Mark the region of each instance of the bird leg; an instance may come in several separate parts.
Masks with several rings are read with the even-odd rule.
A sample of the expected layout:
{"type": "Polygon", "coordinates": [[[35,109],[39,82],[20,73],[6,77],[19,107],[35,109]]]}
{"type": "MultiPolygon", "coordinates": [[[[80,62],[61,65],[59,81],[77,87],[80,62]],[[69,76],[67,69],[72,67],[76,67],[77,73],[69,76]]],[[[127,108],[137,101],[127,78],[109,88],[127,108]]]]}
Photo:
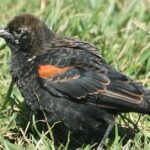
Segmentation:
{"type": "Polygon", "coordinates": [[[104,142],[105,140],[108,136],[112,129],[114,125],[114,123],[110,124],[109,124],[103,137],[100,143],[97,148],[97,150],[102,150],[103,148],[104,142]]]}

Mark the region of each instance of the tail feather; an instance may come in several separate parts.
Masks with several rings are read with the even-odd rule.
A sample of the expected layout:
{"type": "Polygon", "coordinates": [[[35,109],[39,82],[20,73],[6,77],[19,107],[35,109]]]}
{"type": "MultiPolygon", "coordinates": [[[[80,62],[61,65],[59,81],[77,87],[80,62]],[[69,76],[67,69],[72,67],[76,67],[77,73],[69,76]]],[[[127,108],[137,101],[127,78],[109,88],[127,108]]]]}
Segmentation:
{"type": "MultiPolygon", "coordinates": [[[[135,81],[130,80],[130,83],[126,83],[128,84],[138,90],[134,93],[133,90],[127,89],[126,84],[124,84],[124,88],[121,84],[121,89],[120,87],[118,91],[119,84],[116,86],[112,85],[114,84],[109,85],[113,87],[111,87],[103,93],[100,94],[99,97],[100,100],[97,102],[100,102],[96,105],[102,108],[104,108],[115,113],[126,112],[137,112],[149,114],[150,112],[150,92],[147,88],[142,86],[141,84],[137,83],[133,82],[135,81]]],[[[128,86],[129,88],[129,85],[128,86]]]]}

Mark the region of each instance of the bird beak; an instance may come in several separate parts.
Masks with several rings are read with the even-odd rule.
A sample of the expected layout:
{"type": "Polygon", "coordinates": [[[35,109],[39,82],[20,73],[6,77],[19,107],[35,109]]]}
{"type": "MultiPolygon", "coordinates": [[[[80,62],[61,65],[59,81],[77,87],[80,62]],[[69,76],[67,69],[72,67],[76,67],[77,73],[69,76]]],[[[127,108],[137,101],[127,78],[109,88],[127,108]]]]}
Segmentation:
{"type": "Polygon", "coordinates": [[[12,36],[11,35],[6,29],[0,29],[0,37],[5,38],[3,39],[8,39],[12,36]]]}

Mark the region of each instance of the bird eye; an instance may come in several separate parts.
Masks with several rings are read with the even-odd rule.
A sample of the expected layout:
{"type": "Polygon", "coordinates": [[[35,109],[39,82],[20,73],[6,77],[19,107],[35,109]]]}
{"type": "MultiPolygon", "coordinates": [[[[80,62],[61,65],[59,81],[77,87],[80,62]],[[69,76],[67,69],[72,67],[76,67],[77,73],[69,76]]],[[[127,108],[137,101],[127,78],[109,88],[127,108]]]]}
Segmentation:
{"type": "Polygon", "coordinates": [[[15,36],[16,35],[18,35],[22,34],[22,30],[20,28],[14,31],[15,36]]]}

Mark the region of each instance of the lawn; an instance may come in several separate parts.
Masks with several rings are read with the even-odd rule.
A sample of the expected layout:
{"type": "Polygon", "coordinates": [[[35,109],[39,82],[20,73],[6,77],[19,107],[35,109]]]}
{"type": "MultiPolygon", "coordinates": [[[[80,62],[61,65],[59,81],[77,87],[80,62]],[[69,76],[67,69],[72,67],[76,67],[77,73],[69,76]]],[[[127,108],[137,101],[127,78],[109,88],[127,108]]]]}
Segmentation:
{"type": "MultiPolygon", "coordinates": [[[[22,13],[32,13],[45,21],[52,31],[62,35],[78,38],[91,43],[100,49],[99,53],[107,62],[120,71],[134,79],[150,89],[150,12],[150,0],[81,0],[32,0],[28,1],[22,0],[6,0],[0,3],[0,27],[4,27],[11,18],[22,13]]],[[[4,41],[0,38],[0,149],[15,150],[23,149],[30,150],[52,150],[56,149],[63,150],[67,150],[70,143],[70,134],[68,134],[68,140],[63,144],[55,144],[55,140],[51,128],[47,123],[48,128],[48,132],[40,132],[37,126],[37,121],[33,114],[32,119],[32,123],[27,119],[28,109],[24,103],[19,91],[16,86],[12,87],[10,84],[11,80],[9,65],[11,54],[9,48],[6,46],[4,41]],[[28,129],[29,125],[32,131],[31,133],[28,129]]],[[[111,150],[113,149],[118,150],[122,149],[129,150],[140,150],[142,149],[146,150],[150,149],[150,116],[132,113],[124,115],[123,114],[116,119],[115,132],[114,138],[107,139],[105,143],[106,149],[111,150]],[[134,125],[130,122],[134,122],[137,126],[139,130],[136,130],[133,138],[128,137],[128,140],[124,141],[126,134],[125,132],[123,137],[119,132],[120,126],[134,130],[134,125]],[[124,119],[122,118],[127,118],[130,120],[124,119]]],[[[80,149],[87,150],[92,149],[92,145],[83,143],[79,148],[80,149]]]]}

